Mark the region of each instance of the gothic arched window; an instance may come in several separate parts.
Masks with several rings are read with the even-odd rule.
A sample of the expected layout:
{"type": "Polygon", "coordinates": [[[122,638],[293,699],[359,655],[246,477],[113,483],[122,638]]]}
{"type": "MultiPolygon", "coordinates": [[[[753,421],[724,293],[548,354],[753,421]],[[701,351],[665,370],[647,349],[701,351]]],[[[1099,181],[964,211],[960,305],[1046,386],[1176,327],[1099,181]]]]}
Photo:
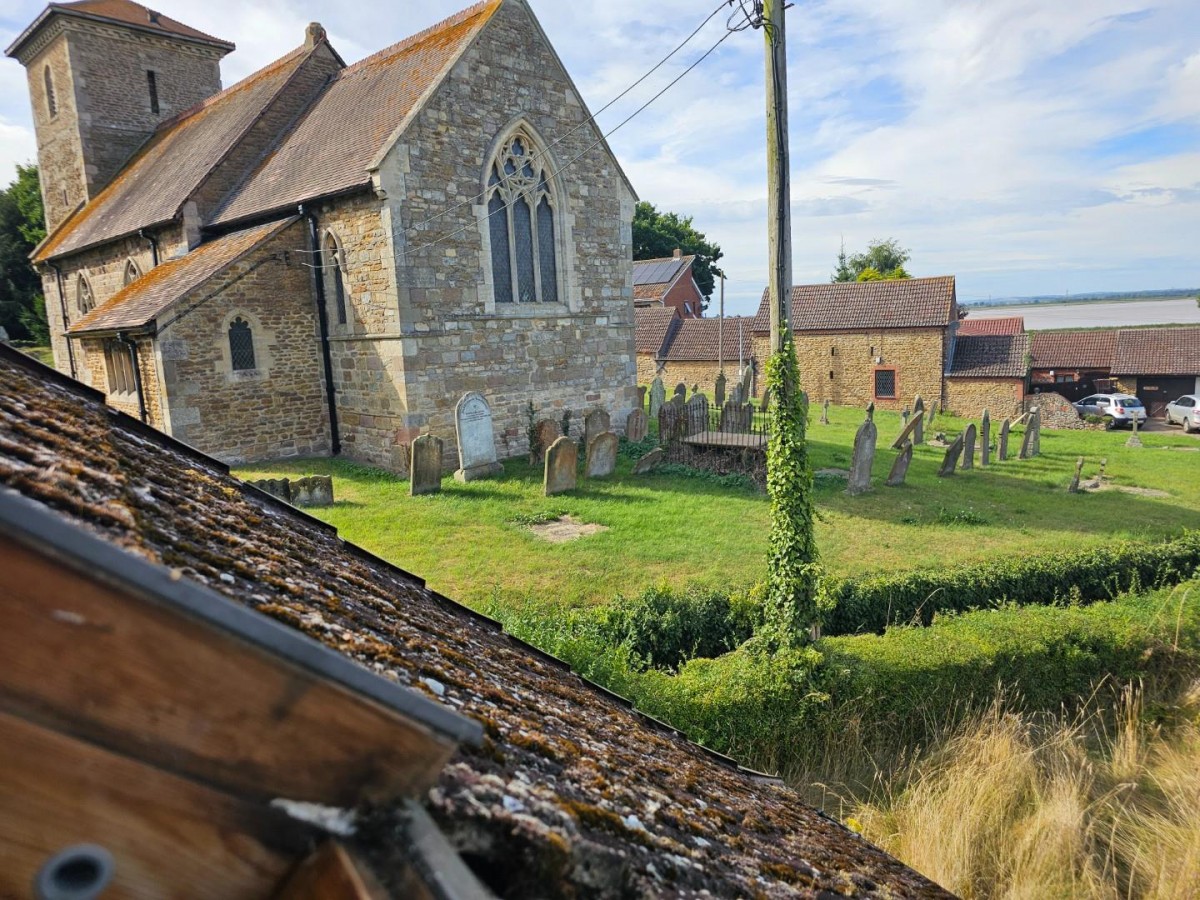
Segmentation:
{"type": "Polygon", "coordinates": [[[125,265],[123,276],[123,285],[127,286],[137,280],[141,274],[135,262],[131,258],[125,265]]]}
{"type": "Polygon", "coordinates": [[[239,316],[230,323],[228,334],[231,364],[233,371],[247,371],[256,369],[254,345],[251,327],[247,321],[239,316]]]}
{"type": "Polygon", "coordinates": [[[337,324],[347,324],[347,310],[345,286],[341,264],[342,258],[341,250],[332,232],[326,232],[324,243],[323,264],[324,270],[327,274],[327,300],[332,300],[337,324]]]}
{"type": "Polygon", "coordinates": [[[58,109],[57,99],[53,81],[53,77],[49,66],[44,66],[44,80],[46,101],[48,112],[50,117],[56,116],[58,109]]]}
{"type": "Polygon", "coordinates": [[[559,302],[556,226],[556,201],[546,160],[526,134],[518,131],[505,142],[489,165],[486,190],[494,292],[496,303],[559,302]]]}
{"type": "Polygon", "coordinates": [[[78,276],[76,283],[76,301],[77,307],[80,313],[85,315],[91,311],[95,306],[94,298],[90,284],[82,274],[78,276]]]}

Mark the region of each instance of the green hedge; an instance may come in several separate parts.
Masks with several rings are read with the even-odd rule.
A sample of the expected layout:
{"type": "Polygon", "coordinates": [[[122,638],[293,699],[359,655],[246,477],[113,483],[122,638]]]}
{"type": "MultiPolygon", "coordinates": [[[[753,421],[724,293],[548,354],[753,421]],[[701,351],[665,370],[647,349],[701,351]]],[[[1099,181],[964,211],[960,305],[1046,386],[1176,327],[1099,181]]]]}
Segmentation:
{"type": "Polygon", "coordinates": [[[1123,593],[1174,584],[1196,575],[1200,567],[1200,532],[1186,532],[1182,537],[1162,543],[1120,542],[1073,552],[1042,553],[944,569],[910,571],[826,581],[824,634],[831,635],[878,632],[894,624],[929,624],[935,613],[993,607],[1005,603],[1025,604],[1086,603],[1110,599],[1123,593]]]}

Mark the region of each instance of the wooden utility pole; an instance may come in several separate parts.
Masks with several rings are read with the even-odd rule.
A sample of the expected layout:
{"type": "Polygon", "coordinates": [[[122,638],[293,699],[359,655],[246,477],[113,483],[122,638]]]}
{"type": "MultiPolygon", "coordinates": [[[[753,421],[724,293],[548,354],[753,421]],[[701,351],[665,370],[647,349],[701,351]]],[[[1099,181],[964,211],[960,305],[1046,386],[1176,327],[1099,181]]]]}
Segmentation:
{"type": "Polygon", "coordinates": [[[782,327],[790,327],[791,265],[790,191],[785,23],[786,0],[762,0],[762,25],[765,36],[768,192],[768,211],[770,346],[772,355],[780,350],[782,327]]]}
{"type": "Polygon", "coordinates": [[[725,313],[725,276],[721,272],[720,279],[720,301],[719,324],[718,353],[719,373],[724,374],[723,363],[723,328],[725,313]]]}

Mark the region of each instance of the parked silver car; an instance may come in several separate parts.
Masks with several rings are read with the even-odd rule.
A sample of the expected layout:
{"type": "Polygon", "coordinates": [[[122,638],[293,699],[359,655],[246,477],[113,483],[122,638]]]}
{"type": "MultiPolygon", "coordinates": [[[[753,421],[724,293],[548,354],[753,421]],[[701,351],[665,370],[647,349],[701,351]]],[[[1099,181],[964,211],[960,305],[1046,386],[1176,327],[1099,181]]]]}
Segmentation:
{"type": "Polygon", "coordinates": [[[1105,417],[1108,421],[1109,427],[1131,427],[1135,417],[1140,425],[1147,419],[1147,412],[1141,401],[1136,397],[1124,394],[1095,394],[1078,401],[1074,405],[1081,415],[1096,415],[1105,417]]]}
{"type": "Polygon", "coordinates": [[[1185,395],[1166,405],[1165,420],[1167,424],[1181,424],[1186,433],[1200,430],[1200,395],[1185,395]]]}

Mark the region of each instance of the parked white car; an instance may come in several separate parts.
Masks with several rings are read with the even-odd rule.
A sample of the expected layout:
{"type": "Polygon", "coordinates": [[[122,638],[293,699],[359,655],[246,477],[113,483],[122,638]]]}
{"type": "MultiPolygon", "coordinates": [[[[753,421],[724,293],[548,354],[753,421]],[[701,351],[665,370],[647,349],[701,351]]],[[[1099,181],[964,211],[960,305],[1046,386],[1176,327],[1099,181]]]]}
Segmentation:
{"type": "Polygon", "coordinates": [[[1185,395],[1166,405],[1165,420],[1167,424],[1181,424],[1186,433],[1200,430],[1200,396],[1194,395],[1185,395]]]}
{"type": "Polygon", "coordinates": [[[1147,412],[1141,401],[1136,397],[1124,394],[1096,394],[1078,401],[1074,405],[1081,415],[1098,415],[1106,418],[1110,427],[1131,427],[1135,418],[1141,424],[1147,420],[1147,412]]]}

